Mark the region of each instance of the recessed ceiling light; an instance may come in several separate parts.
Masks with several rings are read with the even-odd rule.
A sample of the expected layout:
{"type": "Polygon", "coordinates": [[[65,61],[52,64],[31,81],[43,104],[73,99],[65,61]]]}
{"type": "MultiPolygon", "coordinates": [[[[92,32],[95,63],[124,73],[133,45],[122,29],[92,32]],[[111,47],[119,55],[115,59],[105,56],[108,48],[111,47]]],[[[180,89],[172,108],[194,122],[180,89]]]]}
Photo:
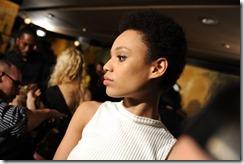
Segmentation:
{"type": "Polygon", "coordinates": [[[86,28],[82,28],[82,31],[85,32],[86,32],[87,29],[86,28]]]}
{"type": "Polygon", "coordinates": [[[227,49],[229,49],[231,46],[228,44],[225,43],[221,45],[227,49]]]}
{"type": "Polygon", "coordinates": [[[180,87],[177,83],[173,85],[173,89],[178,92],[180,91],[180,87]]]}
{"type": "Polygon", "coordinates": [[[206,18],[202,18],[201,21],[203,24],[210,25],[214,25],[218,24],[218,20],[217,19],[205,17],[206,18]]]}
{"type": "Polygon", "coordinates": [[[40,29],[39,28],[36,32],[37,36],[42,37],[44,37],[46,34],[46,32],[40,29]]]}
{"type": "Polygon", "coordinates": [[[80,44],[80,43],[77,39],[75,42],[74,40],[74,44],[77,48],[80,44]]]}
{"type": "Polygon", "coordinates": [[[24,20],[25,25],[26,24],[30,24],[32,22],[30,18],[26,17],[24,20]]]}
{"type": "Polygon", "coordinates": [[[48,15],[48,19],[49,17],[50,19],[54,17],[55,16],[51,13],[49,13],[48,15]]]}

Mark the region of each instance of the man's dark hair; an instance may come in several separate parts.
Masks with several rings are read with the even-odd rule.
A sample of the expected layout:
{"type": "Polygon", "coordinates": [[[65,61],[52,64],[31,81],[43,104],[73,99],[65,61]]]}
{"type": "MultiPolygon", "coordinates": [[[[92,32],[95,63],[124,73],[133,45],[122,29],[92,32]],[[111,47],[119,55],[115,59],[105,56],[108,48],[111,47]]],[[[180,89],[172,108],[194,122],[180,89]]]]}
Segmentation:
{"type": "Polygon", "coordinates": [[[162,88],[167,88],[172,86],[176,81],[179,77],[182,72],[185,65],[186,60],[187,46],[185,35],[182,27],[178,24],[172,19],[157,12],[150,10],[145,10],[143,11],[138,11],[130,13],[125,16],[120,23],[119,28],[119,32],[121,33],[125,31],[130,29],[135,30],[141,32],[145,43],[147,45],[149,58],[152,60],[162,57],[166,58],[168,62],[168,67],[165,73],[162,78],[162,88]]]}
{"type": "Polygon", "coordinates": [[[36,41],[37,37],[36,32],[34,28],[30,26],[26,26],[21,29],[20,30],[17,36],[19,38],[24,34],[28,34],[33,36],[36,41]]]}
{"type": "Polygon", "coordinates": [[[11,67],[12,63],[9,61],[3,58],[3,56],[0,56],[0,65],[3,66],[11,67]]]}

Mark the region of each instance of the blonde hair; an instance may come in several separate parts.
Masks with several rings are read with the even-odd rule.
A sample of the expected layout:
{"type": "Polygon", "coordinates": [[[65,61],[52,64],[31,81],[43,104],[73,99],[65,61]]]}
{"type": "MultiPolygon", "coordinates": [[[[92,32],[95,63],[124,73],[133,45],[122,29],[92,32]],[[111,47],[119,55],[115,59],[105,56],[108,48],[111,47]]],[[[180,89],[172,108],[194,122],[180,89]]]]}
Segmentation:
{"type": "Polygon", "coordinates": [[[69,48],[64,51],[58,56],[56,65],[55,66],[52,74],[49,81],[49,86],[59,85],[63,83],[71,82],[72,81],[76,81],[81,82],[83,77],[85,76],[85,65],[83,55],[80,51],[75,48],[69,48]]]}
{"type": "Polygon", "coordinates": [[[68,48],[59,55],[57,59],[57,62],[52,73],[49,81],[48,84],[49,87],[52,86],[70,83],[74,81],[74,87],[77,83],[79,90],[79,92],[76,91],[78,90],[72,91],[73,96],[70,105],[68,105],[72,113],[75,110],[81,102],[85,100],[84,96],[86,95],[87,90],[83,84],[83,80],[86,75],[85,66],[83,55],[80,51],[75,48],[68,48]]]}

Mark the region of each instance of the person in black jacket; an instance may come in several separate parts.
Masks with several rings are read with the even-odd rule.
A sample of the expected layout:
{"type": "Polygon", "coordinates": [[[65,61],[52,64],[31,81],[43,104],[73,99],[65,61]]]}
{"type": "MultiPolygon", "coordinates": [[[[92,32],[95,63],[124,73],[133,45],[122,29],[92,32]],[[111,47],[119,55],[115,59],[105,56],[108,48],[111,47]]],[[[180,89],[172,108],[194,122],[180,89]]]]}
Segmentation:
{"type": "Polygon", "coordinates": [[[24,85],[33,84],[38,84],[41,89],[44,90],[46,86],[47,79],[49,75],[49,66],[46,64],[42,55],[36,51],[37,47],[36,45],[37,43],[37,37],[35,32],[34,29],[29,26],[27,26],[20,30],[20,31],[16,39],[15,46],[13,50],[9,51],[4,54],[4,59],[8,60],[9,61],[20,69],[22,74],[22,82],[24,85]]]}

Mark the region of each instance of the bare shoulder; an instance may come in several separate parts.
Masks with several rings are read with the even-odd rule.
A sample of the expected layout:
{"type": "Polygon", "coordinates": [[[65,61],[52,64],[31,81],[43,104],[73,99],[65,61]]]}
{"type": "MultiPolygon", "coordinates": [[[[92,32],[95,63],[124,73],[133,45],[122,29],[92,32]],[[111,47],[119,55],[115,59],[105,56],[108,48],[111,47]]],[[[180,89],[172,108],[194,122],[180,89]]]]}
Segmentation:
{"type": "Polygon", "coordinates": [[[79,105],[78,110],[80,110],[86,112],[93,113],[94,112],[95,113],[98,108],[101,104],[100,102],[94,101],[86,101],[84,102],[83,102],[79,105]]]}
{"type": "Polygon", "coordinates": [[[81,117],[83,117],[83,118],[86,124],[90,119],[91,119],[96,112],[99,107],[101,104],[100,102],[92,101],[86,101],[82,103],[81,103],[75,112],[76,117],[77,115],[81,117]]]}

